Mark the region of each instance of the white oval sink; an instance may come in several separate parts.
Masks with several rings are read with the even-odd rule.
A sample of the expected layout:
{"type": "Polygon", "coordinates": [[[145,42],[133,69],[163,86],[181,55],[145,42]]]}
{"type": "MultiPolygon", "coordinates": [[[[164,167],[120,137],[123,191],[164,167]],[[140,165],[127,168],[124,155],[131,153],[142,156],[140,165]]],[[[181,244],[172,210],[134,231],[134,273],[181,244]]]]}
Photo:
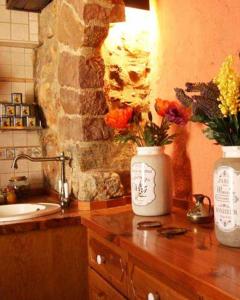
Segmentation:
{"type": "Polygon", "coordinates": [[[49,203],[36,203],[38,204],[24,203],[26,204],[21,204],[1,205],[0,208],[0,222],[7,221],[25,220],[26,219],[34,218],[55,213],[61,210],[61,208],[59,204],[49,203]]]}

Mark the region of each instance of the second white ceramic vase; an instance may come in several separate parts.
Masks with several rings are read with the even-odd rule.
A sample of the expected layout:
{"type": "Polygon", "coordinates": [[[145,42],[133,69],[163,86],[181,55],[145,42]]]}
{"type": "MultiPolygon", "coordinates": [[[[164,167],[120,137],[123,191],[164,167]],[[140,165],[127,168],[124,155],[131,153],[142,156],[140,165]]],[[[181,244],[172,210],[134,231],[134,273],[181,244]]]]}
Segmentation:
{"type": "Polygon", "coordinates": [[[215,230],[216,236],[219,242],[225,245],[233,247],[240,247],[240,146],[222,146],[223,153],[223,157],[217,161],[215,165],[214,176],[214,208],[215,230]]]}
{"type": "Polygon", "coordinates": [[[164,153],[163,147],[137,147],[137,154],[132,158],[131,165],[131,185],[132,205],[133,211],[136,215],[147,216],[156,216],[170,213],[172,202],[172,170],[170,157],[164,153]]]}

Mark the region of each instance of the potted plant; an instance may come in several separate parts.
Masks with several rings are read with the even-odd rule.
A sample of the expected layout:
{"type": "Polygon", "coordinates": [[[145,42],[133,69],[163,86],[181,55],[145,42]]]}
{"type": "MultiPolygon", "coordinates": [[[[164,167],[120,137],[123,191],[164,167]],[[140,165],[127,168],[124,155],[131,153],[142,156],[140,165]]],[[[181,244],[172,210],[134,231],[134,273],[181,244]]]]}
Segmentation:
{"type": "Polygon", "coordinates": [[[216,162],[214,173],[214,204],[215,226],[217,239],[223,244],[235,247],[240,247],[240,76],[233,68],[233,56],[228,56],[223,63],[217,76],[211,81],[207,83],[186,83],[186,90],[175,88],[176,95],[179,100],[184,106],[192,108],[192,115],[191,120],[195,122],[199,122],[205,125],[203,131],[206,137],[215,141],[215,143],[222,146],[223,153],[223,157],[216,162]]]}
{"type": "Polygon", "coordinates": [[[172,196],[172,182],[170,157],[164,153],[164,146],[173,142],[175,134],[170,134],[169,130],[172,124],[177,124],[182,125],[186,124],[188,117],[187,111],[183,106],[176,102],[158,99],[155,102],[155,109],[160,118],[160,125],[157,125],[152,119],[152,115],[148,110],[148,106],[134,105],[123,104],[121,108],[115,109],[106,114],[105,121],[107,125],[114,129],[114,140],[120,143],[133,142],[137,147],[137,154],[131,159],[131,182],[132,204],[133,210],[135,214],[145,216],[153,216],[166,214],[170,212],[172,196]]]}

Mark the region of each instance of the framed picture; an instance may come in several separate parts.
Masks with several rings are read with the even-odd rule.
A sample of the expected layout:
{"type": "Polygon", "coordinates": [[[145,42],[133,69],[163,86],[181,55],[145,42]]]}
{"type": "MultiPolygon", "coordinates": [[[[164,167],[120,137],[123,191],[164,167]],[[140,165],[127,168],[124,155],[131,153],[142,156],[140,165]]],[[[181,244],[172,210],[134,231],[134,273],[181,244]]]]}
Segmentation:
{"type": "Polygon", "coordinates": [[[9,117],[2,117],[1,122],[1,126],[4,127],[10,127],[11,125],[11,118],[9,117]]]}
{"type": "Polygon", "coordinates": [[[22,93],[12,93],[11,95],[11,99],[13,104],[21,104],[22,102],[22,93]]]}
{"type": "Polygon", "coordinates": [[[11,127],[14,127],[14,121],[15,117],[10,117],[10,123],[11,127]]]}
{"type": "Polygon", "coordinates": [[[23,119],[20,117],[14,117],[14,127],[23,127],[23,119]]]}
{"type": "Polygon", "coordinates": [[[5,105],[5,109],[6,111],[5,112],[6,116],[14,116],[15,114],[15,106],[13,105],[5,105]]]}
{"type": "Polygon", "coordinates": [[[21,115],[22,117],[27,116],[31,115],[30,114],[30,109],[29,105],[22,105],[21,108],[21,115]]]}
{"type": "Polygon", "coordinates": [[[36,118],[34,117],[27,117],[27,126],[30,127],[36,127],[36,118]]]}
{"type": "Polygon", "coordinates": [[[15,115],[19,117],[21,116],[21,105],[15,105],[15,115]]]}

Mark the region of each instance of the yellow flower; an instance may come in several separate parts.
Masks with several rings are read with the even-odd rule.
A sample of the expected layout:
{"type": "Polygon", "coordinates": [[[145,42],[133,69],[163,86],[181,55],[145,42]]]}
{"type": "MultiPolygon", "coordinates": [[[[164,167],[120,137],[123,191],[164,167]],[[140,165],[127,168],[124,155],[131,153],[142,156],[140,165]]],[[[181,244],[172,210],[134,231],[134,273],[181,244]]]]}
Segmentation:
{"type": "Polygon", "coordinates": [[[224,116],[231,115],[236,115],[238,112],[240,108],[240,99],[239,101],[240,94],[239,90],[240,84],[240,78],[238,74],[233,70],[233,56],[228,56],[223,63],[218,74],[214,79],[213,82],[217,85],[220,92],[220,95],[218,100],[220,101],[219,107],[221,111],[224,116]]]}

